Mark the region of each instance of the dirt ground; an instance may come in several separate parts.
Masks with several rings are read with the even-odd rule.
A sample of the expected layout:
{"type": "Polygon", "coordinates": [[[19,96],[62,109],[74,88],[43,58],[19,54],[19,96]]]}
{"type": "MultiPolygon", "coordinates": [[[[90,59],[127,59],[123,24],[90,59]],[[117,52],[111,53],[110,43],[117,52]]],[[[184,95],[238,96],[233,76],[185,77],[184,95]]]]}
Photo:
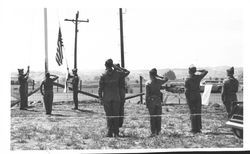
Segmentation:
{"type": "Polygon", "coordinates": [[[190,133],[190,128],[189,111],[186,105],[171,105],[163,106],[162,128],[161,135],[154,137],[150,137],[150,127],[147,107],[142,104],[137,104],[139,99],[135,98],[126,102],[125,107],[125,119],[123,127],[119,130],[122,137],[118,138],[111,138],[105,137],[107,132],[105,115],[103,107],[95,100],[82,101],[79,105],[79,111],[72,110],[73,102],[53,102],[53,108],[52,115],[45,115],[45,110],[42,103],[38,102],[31,105],[30,109],[20,111],[18,106],[11,109],[11,150],[65,150],[69,149],[73,150],[78,149],[164,149],[187,148],[243,148],[243,140],[239,139],[232,133],[231,129],[225,126],[227,119],[225,108],[221,105],[218,106],[212,105],[202,107],[202,133],[194,134],[190,133]]]}

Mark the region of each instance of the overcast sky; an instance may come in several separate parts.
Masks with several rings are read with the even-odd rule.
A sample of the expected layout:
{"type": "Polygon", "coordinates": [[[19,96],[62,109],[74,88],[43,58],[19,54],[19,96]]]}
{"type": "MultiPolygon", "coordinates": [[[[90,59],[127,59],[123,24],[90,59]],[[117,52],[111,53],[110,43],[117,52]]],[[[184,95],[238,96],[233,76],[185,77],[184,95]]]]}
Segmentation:
{"type": "MultiPolygon", "coordinates": [[[[202,8],[181,8],[176,7],[172,8],[123,8],[124,30],[125,66],[129,69],[150,69],[154,67],[159,68],[186,68],[191,64],[197,65],[198,67],[227,65],[232,66],[243,66],[243,43],[242,34],[244,33],[243,24],[244,17],[242,9],[229,7],[221,8],[214,7],[202,8]]],[[[75,14],[79,10],[80,14],[78,18],[84,20],[89,19],[89,23],[80,23],[78,37],[78,69],[85,70],[103,69],[105,60],[111,57],[116,63],[120,62],[120,43],[119,20],[119,8],[113,8],[57,8],[47,8],[48,22],[49,66],[49,70],[61,70],[65,68],[57,66],[55,59],[59,22],[62,29],[62,35],[65,48],[64,54],[68,61],[70,69],[73,67],[74,39],[74,24],[71,22],[64,22],[65,18],[71,19],[75,18],[75,14]]],[[[9,8],[3,11],[8,15],[3,17],[6,24],[3,29],[10,32],[11,36],[5,35],[6,42],[8,47],[4,50],[11,54],[12,62],[10,68],[11,71],[16,71],[17,68],[26,68],[29,64],[32,70],[44,70],[44,14],[43,7],[38,8],[9,8]]]]}

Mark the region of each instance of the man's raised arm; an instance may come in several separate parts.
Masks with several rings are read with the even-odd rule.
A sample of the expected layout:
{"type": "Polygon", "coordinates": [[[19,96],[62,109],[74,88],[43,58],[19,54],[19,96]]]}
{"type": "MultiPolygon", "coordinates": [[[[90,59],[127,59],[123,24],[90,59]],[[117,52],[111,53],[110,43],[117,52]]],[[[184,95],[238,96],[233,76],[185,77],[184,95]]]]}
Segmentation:
{"type": "Polygon", "coordinates": [[[123,73],[124,73],[124,75],[125,77],[129,75],[130,73],[131,72],[126,69],[119,66],[119,64],[115,65],[113,65],[113,67],[114,69],[119,71],[123,73]]]}
{"type": "Polygon", "coordinates": [[[56,81],[59,77],[57,75],[49,75],[55,77],[51,80],[56,81]]]}
{"type": "Polygon", "coordinates": [[[40,91],[42,95],[44,95],[43,91],[42,87],[43,89],[44,82],[44,80],[40,86],[40,91]]]}
{"type": "Polygon", "coordinates": [[[205,77],[207,75],[208,71],[204,69],[200,69],[202,70],[197,70],[197,72],[201,72],[200,76],[201,78],[201,79],[205,77]]]}
{"type": "Polygon", "coordinates": [[[99,81],[98,95],[99,95],[100,102],[102,105],[103,101],[102,103],[103,99],[102,101],[103,96],[104,84],[104,80],[102,76],[101,77],[99,81]]]}
{"type": "Polygon", "coordinates": [[[30,70],[29,69],[30,67],[28,65],[27,70],[27,72],[25,74],[25,79],[28,79],[30,70]]]}

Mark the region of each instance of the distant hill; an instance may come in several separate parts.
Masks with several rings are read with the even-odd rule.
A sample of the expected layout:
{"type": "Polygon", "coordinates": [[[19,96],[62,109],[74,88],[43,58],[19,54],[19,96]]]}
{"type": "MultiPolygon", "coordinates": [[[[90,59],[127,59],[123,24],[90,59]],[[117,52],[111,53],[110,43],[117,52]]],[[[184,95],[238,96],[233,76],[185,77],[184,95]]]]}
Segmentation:
{"type": "MultiPolygon", "coordinates": [[[[208,77],[217,78],[224,78],[226,75],[226,69],[230,68],[228,67],[230,66],[220,66],[216,67],[211,67],[203,68],[209,71],[208,75],[205,77],[210,78],[208,77]]],[[[104,70],[94,70],[90,71],[80,71],[78,72],[80,79],[84,80],[83,81],[83,82],[87,82],[92,81],[98,79],[98,78],[104,70]]],[[[168,68],[164,69],[158,69],[158,74],[161,75],[162,75],[171,69],[172,70],[175,72],[177,79],[181,79],[186,78],[188,74],[188,70],[185,68],[186,69],[180,68],[168,68]]],[[[129,76],[130,80],[138,80],[139,78],[139,76],[143,76],[146,79],[150,78],[148,74],[149,70],[131,70],[131,72],[129,76]]],[[[44,77],[44,72],[39,72],[31,71],[30,73],[30,77],[36,81],[42,81],[44,77]]],[[[241,74],[243,73],[243,67],[236,67],[235,70],[235,77],[237,77],[241,74]]],[[[55,71],[51,71],[52,74],[55,74],[59,76],[61,80],[65,78],[65,74],[63,72],[55,71]]],[[[12,71],[11,76],[17,76],[18,74],[17,72],[13,72],[12,71]]]]}

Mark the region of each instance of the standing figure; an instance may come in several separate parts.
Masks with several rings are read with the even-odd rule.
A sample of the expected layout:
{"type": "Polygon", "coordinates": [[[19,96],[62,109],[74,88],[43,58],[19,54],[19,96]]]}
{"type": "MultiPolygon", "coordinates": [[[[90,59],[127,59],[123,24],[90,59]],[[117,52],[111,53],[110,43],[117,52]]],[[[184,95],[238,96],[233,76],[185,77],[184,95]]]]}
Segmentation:
{"type": "Polygon", "coordinates": [[[127,77],[129,75],[130,71],[127,70],[119,66],[121,65],[117,64],[115,70],[121,72],[121,71],[126,72],[126,76],[120,76],[122,77],[119,80],[119,84],[120,100],[121,98],[120,103],[119,120],[119,127],[122,127],[124,119],[124,109],[125,97],[126,93],[126,89],[125,85],[126,87],[125,77],[127,77]]]}
{"type": "Polygon", "coordinates": [[[151,135],[152,136],[159,135],[159,134],[161,130],[161,123],[162,105],[162,93],[160,92],[162,85],[168,81],[168,78],[163,78],[157,75],[157,71],[154,67],[154,69],[150,70],[149,74],[150,78],[150,80],[146,82],[146,105],[149,111],[150,117],[151,135]]]}
{"type": "Polygon", "coordinates": [[[46,77],[44,81],[42,83],[40,87],[40,91],[43,96],[44,102],[46,113],[47,114],[51,114],[52,110],[53,96],[53,82],[57,80],[58,78],[58,76],[54,75],[49,74],[51,73],[46,73],[46,77]],[[54,78],[49,78],[52,76],[54,76],[54,78]],[[44,91],[43,93],[43,89],[44,87],[44,91]]]}
{"type": "Polygon", "coordinates": [[[238,92],[238,88],[239,84],[238,80],[234,78],[234,67],[231,67],[231,68],[227,70],[227,79],[224,80],[223,83],[222,91],[221,96],[224,106],[225,105],[227,113],[228,113],[228,118],[230,118],[232,114],[232,102],[233,102],[237,101],[237,97],[236,93],[238,92]]]}
{"type": "Polygon", "coordinates": [[[107,137],[113,137],[113,135],[118,138],[119,134],[119,119],[121,99],[120,95],[119,86],[119,80],[123,77],[127,76],[128,72],[123,71],[120,67],[113,65],[113,61],[112,59],[108,59],[105,63],[106,70],[105,71],[100,77],[99,86],[98,92],[101,103],[102,104],[104,105],[104,109],[107,117],[107,124],[108,130],[107,137]],[[114,116],[116,117],[111,117],[114,116]]]}
{"type": "Polygon", "coordinates": [[[69,73],[69,78],[72,78],[72,83],[73,95],[73,99],[75,106],[73,109],[77,110],[78,108],[78,90],[79,78],[77,73],[77,69],[72,69],[73,76],[72,77],[69,73]]]}
{"type": "Polygon", "coordinates": [[[207,70],[196,70],[196,67],[192,65],[192,66],[189,67],[189,77],[186,79],[185,84],[185,89],[186,87],[185,94],[187,103],[189,107],[190,111],[191,129],[192,127],[191,131],[192,133],[196,133],[201,132],[202,127],[201,120],[201,102],[200,87],[200,83],[201,81],[205,76],[208,72],[207,70]],[[198,74],[196,74],[196,72],[201,72],[198,74]]]}
{"type": "Polygon", "coordinates": [[[18,76],[18,80],[20,85],[19,90],[21,102],[20,100],[20,110],[25,110],[28,106],[28,82],[27,82],[29,75],[29,67],[28,65],[27,71],[24,75],[23,73],[23,69],[18,69],[19,74],[18,76]]]}

